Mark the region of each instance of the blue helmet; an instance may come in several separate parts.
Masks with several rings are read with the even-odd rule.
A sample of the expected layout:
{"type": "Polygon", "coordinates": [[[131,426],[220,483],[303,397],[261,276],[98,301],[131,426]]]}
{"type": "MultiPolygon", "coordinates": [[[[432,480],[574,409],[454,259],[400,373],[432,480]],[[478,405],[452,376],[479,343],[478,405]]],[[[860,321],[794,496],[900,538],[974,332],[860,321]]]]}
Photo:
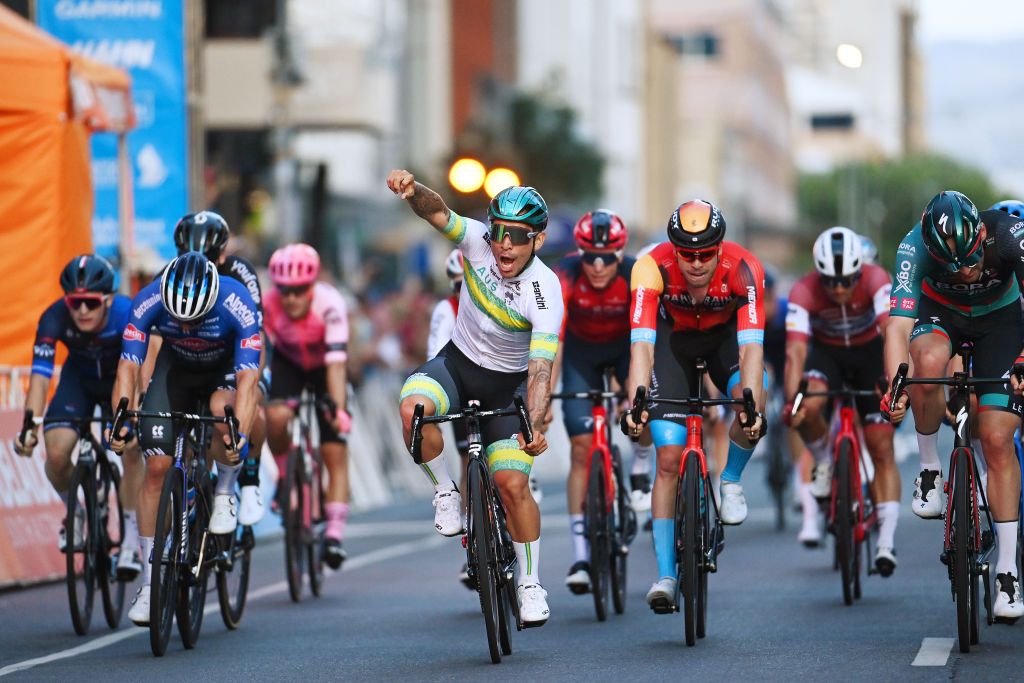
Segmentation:
{"type": "Polygon", "coordinates": [[[90,254],[85,254],[74,257],[64,268],[60,276],[60,284],[66,295],[76,292],[97,292],[107,294],[114,292],[115,280],[115,273],[111,264],[101,256],[90,254]]]}
{"type": "Polygon", "coordinates": [[[999,210],[1010,214],[1019,218],[1024,218],[1024,202],[1017,200],[1011,199],[1000,201],[988,208],[991,210],[999,210]]]}
{"type": "Polygon", "coordinates": [[[541,231],[545,229],[548,221],[548,207],[545,201],[538,191],[532,187],[524,186],[511,186],[498,193],[491,201],[488,207],[488,218],[491,222],[496,219],[524,223],[541,231]]]}
{"type": "Polygon", "coordinates": [[[161,279],[160,289],[163,305],[170,315],[182,322],[194,321],[206,315],[216,303],[219,292],[220,277],[216,265],[207,259],[203,254],[196,252],[187,252],[171,261],[166,268],[161,279]]]}
{"type": "Polygon", "coordinates": [[[878,250],[873,240],[862,234],[859,236],[861,244],[862,258],[862,262],[866,264],[876,264],[878,257],[878,250]]]}

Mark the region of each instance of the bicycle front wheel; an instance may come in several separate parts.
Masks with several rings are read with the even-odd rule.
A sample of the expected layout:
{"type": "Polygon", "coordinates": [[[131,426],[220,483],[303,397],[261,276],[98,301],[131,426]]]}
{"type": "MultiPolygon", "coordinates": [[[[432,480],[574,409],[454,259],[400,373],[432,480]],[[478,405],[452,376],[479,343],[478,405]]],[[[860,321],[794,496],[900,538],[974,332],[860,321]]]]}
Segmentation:
{"type": "Polygon", "coordinates": [[[310,523],[307,533],[307,562],[311,593],[315,598],[320,596],[324,579],[324,559],[325,541],[324,534],[326,514],[324,509],[323,486],[324,466],[317,456],[313,461],[312,476],[307,489],[308,494],[309,516],[310,523]]]}
{"type": "Polygon", "coordinates": [[[93,476],[94,469],[90,465],[79,464],[74,467],[67,503],[67,514],[65,520],[65,536],[66,580],[72,624],[77,635],[84,635],[88,632],[91,621],[95,590],[98,580],[97,554],[101,546],[98,536],[98,524],[95,513],[95,484],[93,476]]]}
{"type": "Polygon", "coordinates": [[[605,621],[607,617],[607,602],[610,566],[609,539],[609,518],[607,510],[603,462],[603,454],[599,449],[591,453],[591,461],[585,505],[585,521],[590,553],[590,569],[591,589],[594,599],[595,610],[598,621],[605,621]]]}
{"type": "Polygon", "coordinates": [[[290,598],[294,602],[301,601],[305,555],[305,545],[303,540],[304,480],[302,457],[298,450],[293,450],[289,456],[283,484],[284,490],[281,496],[284,531],[285,566],[290,598]]]}
{"type": "Polygon", "coordinates": [[[228,558],[221,562],[217,569],[217,587],[220,610],[223,622],[228,629],[232,630],[238,628],[246,603],[250,574],[251,554],[254,543],[253,527],[239,525],[226,550],[228,558]]]}
{"type": "Polygon", "coordinates": [[[183,476],[181,470],[172,467],[166,472],[158,505],[156,525],[152,555],[150,611],[150,643],[154,656],[162,656],[166,651],[170,636],[178,594],[179,572],[182,549],[182,539],[185,533],[184,523],[182,519],[185,507],[183,495],[183,476]]]}
{"type": "Polygon", "coordinates": [[[627,548],[636,534],[636,516],[630,505],[620,452],[616,446],[612,446],[612,458],[616,489],[613,521],[612,550],[610,558],[610,581],[613,606],[616,613],[621,615],[624,611],[626,600],[627,568],[627,548]]]}
{"type": "Polygon", "coordinates": [[[840,570],[843,599],[846,605],[852,605],[854,597],[854,574],[856,570],[854,510],[852,503],[852,457],[850,440],[844,438],[839,443],[835,471],[836,481],[834,491],[834,518],[833,522],[836,544],[836,557],[840,570]]]}
{"type": "Polygon", "coordinates": [[[133,552],[132,548],[124,548],[122,543],[124,536],[124,519],[120,491],[120,473],[117,468],[106,462],[102,462],[96,467],[98,491],[102,492],[101,498],[103,502],[97,506],[101,541],[97,560],[98,570],[97,574],[100,585],[105,618],[109,627],[113,629],[117,628],[122,616],[126,586],[126,582],[118,577],[111,554],[113,548],[119,548],[119,552],[133,552]]]}
{"type": "Polygon", "coordinates": [[[186,564],[181,567],[184,571],[179,579],[179,590],[176,609],[178,630],[185,648],[192,649],[198,641],[203,621],[206,598],[208,590],[210,561],[217,550],[217,544],[213,535],[208,532],[210,517],[210,510],[209,506],[213,499],[213,492],[209,477],[203,471],[200,475],[202,483],[198,483],[194,502],[188,518],[188,549],[185,555],[186,564]]]}
{"type": "Polygon", "coordinates": [[[972,635],[972,592],[973,574],[972,569],[974,556],[973,549],[973,525],[970,494],[969,469],[965,450],[958,448],[953,458],[953,490],[951,498],[951,537],[953,545],[952,562],[952,574],[954,597],[956,607],[959,650],[964,653],[969,652],[971,644],[977,643],[976,632],[972,635]]]}
{"type": "Polygon", "coordinates": [[[472,515],[469,542],[474,545],[472,555],[478,564],[475,571],[481,607],[484,618],[490,656],[493,663],[500,663],[501,659],[499,636],[500,603],[498,592],[500,588],[497,575],[498,568],[494,550],[495,521],[492,516],[489,481],[481,466],[475,466],[471,463],[469,471],[469,483],[472,515]]]}
{"type": "Polygon", "coordinates": [[[678,569],[677,585],[683,604],[685,643],[692,647],[696,641],[697,594],[699,587],[698,573],[700,569],[699,554],[701,531],[698,508],[697,489],[700,477],[696,453],[691,453],[686,456],[686,465],[677,487],[676,504],[676,542],[678,569]]]}

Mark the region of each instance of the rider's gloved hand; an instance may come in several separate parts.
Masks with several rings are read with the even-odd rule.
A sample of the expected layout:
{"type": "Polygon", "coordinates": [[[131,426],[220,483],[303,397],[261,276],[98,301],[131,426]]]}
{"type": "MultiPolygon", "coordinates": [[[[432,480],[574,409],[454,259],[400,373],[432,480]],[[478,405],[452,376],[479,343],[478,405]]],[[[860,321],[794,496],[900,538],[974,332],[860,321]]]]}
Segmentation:
{"type": "Polygon", "coordinates": [[[755,412],[753,422],[747,426],[743,426],[743,422],[748,419],[744,411],[740,411],[740,418],[741,426],[746,436],[752,444],[756,444],[764,435],[767,431],[767,424],[765,415],[760,412],[755,412]]]}
{"type": "Polygon", "coordinates": [[[248,456],[249,450],[249,445],[247,437],[243,432],[237,432],[238,440],[233,450],[230,440],[230,435],[224,435],[225,453],[226,457],[229,463],[233,465],[238,464],[248,456]]]}
{"type": "Polygon", "coordinates": [[[1016,395],[1024,395],[1024,381],[1017,374],[1013,372],[1014,368],[1018,365],[1024,365],[1024,356],[1018,356],[1011,368],[1010,375],[1010,383],[1013,390],[1016,395]]]}
{"type": "Polygon", "coordinates": [[[634,423],[631,411],[624,412],[620,419],[620,428],[623,434],[634,440],[638,439],[649,419],[649,414],[646,410],[642,412],[640,424],[634,423]]]}
{"type": "Polygon", "coordinates": [[[537,429],[533,429],[533,439],[528,445],[521,434],[516,435],[521,449],[529,455],[535,457],[541,455],[548,447],[544,433],[537,429]]]}
{"type": "Polygon", "coordinates": [[[335,413],[333,426],[339,434],[344,435],[350,433],[352,424],[351,415],[344,409],[338,408],[335,413]]]}
{"type": "Polygon", "coordinates": [[[892,402],[891,392],[887,392],[880,402],[880,411],[885,418],[895,426],[900,424],[905,417],[909,401],[909,397],[904,391],[895,402],[892,402]]]}
{"type": "Polygon", "coordinates": [[[34,426],[26,432],[24,442],[21,438],[22,435],[20,431],[15,437],[13,445],[16,453],[21,456],[26,457],[31,456],[38,442],[38,428],[34,426]]]}
{"type": "Polygon", "coordinates": [[[788,427],[793,427],[793,417],[794,419],[793,411],[794,403],[790,401],[784,405],[781,417],[784,425],[788,427]]]}

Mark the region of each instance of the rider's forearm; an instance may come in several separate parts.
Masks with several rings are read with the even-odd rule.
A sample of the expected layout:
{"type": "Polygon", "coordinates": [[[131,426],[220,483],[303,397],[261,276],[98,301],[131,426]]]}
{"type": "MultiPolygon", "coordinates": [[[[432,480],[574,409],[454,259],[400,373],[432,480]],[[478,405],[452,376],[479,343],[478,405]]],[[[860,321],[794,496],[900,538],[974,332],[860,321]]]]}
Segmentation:
{"type": "Polygon", "coordinates": [[[798,390],[799,384],[804,372],[808,350],[808,345],[806,341],[792,340],[786,344],[786,360],[784,374],[784,400],[792,400],[798,390]]]}
{"type": "Polygon", "coordinates": [[[243,370],[236,373],[237,395],[235,410],[239,431],[248,435],[252,426],[256,411],[258,392],[257,384],[258,380],[258,370],[243,370]]]}
{"type": "Polygon", "coordinates": [[[551,383],[552,361],[542,358],[534,358],[529,361],[527,387],[527,405],[531,423],[535,430],[541,431],[543,427],[551,392],[551,383]]]}
{"type": "Polygon", "coordinates": [[[626,389],[628,399],[632,401],[638,386],[650,386],[654,359],[654,344],[649,342],[637,341],[631,344],[630,351],[630,363],[626,389]]]}
{"type": "Polygon", "coordinates": [[[551,388],[553,392],[556,387],[561,373],[564,351],[564,341],[559,341],[558,348],[552,368],[551,377],[551,388]]]}
{"type": "Polygon", "coordinates": [[[140,370],[140,377],[139,386],[144,390],[148,386],[154,371],[159,352],[162,347],[163,337],[157,334],[151,334],[146,357],[140,370]]]}
{"type": "Polygon", "coordinates": [[[425,220],[438,230],[443,230],[447,225],[449,219],[450,211],[439,194],[419,182],[415,182],[415,193],[406,200],[416,215],[425,220]]]}
{"type": "Polygon", "coordinates": [[[46,404],[46,396],[49,386],[50,379],[41,375],[32,374],[30,378],[29,389],[27,393],[25,404],[25,410],[32,410],[34,417],[42,417],[46,404]]]}
{"type": "Polygon", "coordinates": [[[755,343],[740,345],[739,350],[740,380],[740,387],[751,389],[757,406],[763,406],[764,361],[763,345],[755,343]]]}
{"type": "Polygon", "coordinates": [[[884,348],[885,370],[887,378],[891,380],[896,374],[900,364],[908,361],[909,353],[909,336],[913,329],[914,319],[901,317],[892,317],[886,326],[884,348]]]}
{"type": "Polygon", "coordinates": [[[111,400],[111,407],[112,411],[116,411],[119,402],[122,397],[129,398],[128,409],[136,409],[136,382],[139,372],[139,366],[127,360],[122,359],[118,363],[115,382],[111,400]]]}
{"type": "Polygon", "coordinates": [[[347,410],[347,375],[345,362],[335,362],[327,364],[326,372],[328,393],[339,409],[347,410]]]}

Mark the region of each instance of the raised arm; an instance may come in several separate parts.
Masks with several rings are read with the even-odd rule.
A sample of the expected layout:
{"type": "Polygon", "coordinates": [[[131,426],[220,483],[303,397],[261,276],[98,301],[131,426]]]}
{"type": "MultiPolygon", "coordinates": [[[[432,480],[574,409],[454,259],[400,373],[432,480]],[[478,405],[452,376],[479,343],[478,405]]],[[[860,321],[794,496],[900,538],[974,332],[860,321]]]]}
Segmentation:
{"type": "Polygon", "coordinates": [[[389,189],[400,198],[406,200],[416,215],[428,222],[437,230],[443,232],[448,225],[451,212],[442,199],[439,194],[415,180],[413,174],[405,170],[394,170],[389,173],[386,181],[389,189]]]}

